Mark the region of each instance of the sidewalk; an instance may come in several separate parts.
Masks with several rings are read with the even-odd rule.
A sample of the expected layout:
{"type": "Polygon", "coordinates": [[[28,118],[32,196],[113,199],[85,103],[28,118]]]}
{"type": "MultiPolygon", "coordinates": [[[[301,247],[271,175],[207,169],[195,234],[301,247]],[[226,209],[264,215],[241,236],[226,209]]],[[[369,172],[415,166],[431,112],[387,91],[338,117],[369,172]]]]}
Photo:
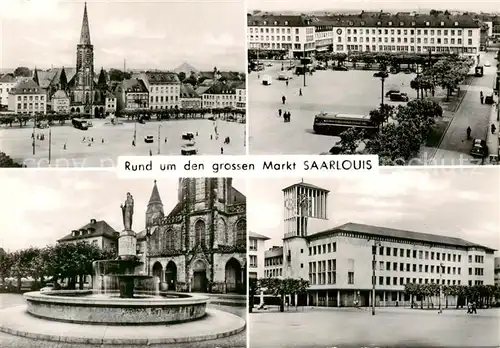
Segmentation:
{"type": "Polygon", "coordinates": [[[499,107],[499,103],[498,105],[499,100],[498,95],[494,97],[495,104],[492,106],[489,119],[489,123],[488,130],[486,138],[487,145],[490,153],[487,163],[490,164],[499,164],[500,144],[499,146],[500,134],[500,123],[498,119],[499,113],[500,112],[499,107]],[[491,133],[491,125],[494,124],[496,128],[496,130],[494,134],[491,133]]]}

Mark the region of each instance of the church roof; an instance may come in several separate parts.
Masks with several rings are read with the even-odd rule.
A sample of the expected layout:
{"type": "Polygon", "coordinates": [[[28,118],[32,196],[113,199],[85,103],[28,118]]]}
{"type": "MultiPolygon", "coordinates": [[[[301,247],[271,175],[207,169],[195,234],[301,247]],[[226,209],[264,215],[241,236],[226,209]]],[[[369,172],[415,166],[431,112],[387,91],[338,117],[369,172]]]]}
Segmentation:
{"type": "Polygon", "coordinates": [[[51,97],[54,99],[67,99],[68,97],[68,96],[64,90],[59,90],[51,97]]]}
{"type": "Polygon", "coordinates": [[[58,240],[58,242],[71,241],[71,240],[84,239],[101,236],[107,237],[113,239],[118,238],[118,232],[111,227],[107,222],[103,220],[97,221],[93,218],[90,222],[75,231],[85,231],[89,233],[83,234],[81,233],[76,236],[74,235],[74,231],[62,238],[58,240]]]}
{"type": "Polygon", "coordinates": [[[91,45],[90,34],[88,19],[86,2],[84,6],[84,11],[82,24],[80,42],[81,45],[91,45]]]}
{"type": "Polygon", "coordinates": [[[180,98],[199,98],[199,95],[198,95],[190,84],[186,84],[182,83],[180,89],[180,98]]]}
{"type": "Polygon", "coordinates": [[[50,69],[52,70],[45,71],[37,70],[38,82],[40,87],[45,89],[49,87],[57,74],[57,70],[55,69],[50,69]]]}
{"type": "Polygon", "coordinates": [[[157,186],[156,181],[155,179],[153,188],[148,205],[157,204],[162,204],[162,203],[157,186]]]}

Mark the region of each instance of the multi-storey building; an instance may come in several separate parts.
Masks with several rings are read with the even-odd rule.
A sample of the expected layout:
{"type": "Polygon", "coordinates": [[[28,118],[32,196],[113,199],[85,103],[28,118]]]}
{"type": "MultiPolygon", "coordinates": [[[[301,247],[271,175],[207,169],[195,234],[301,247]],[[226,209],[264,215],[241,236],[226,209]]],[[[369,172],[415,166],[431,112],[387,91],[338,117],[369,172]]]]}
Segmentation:
{"type": "Polygon", "coordinates": [[[475,57],[479,53],[481,24],[469,15],[457,15],[383,14],[363,13],[359,15],[352,15],[331,17],[285,16],[248,16],[248,35],[249,49],[264,50],[277,50],[286,51],[290,50],[288,42],[293,43],[293,56],[301,56],[300,51],[306,51],[306,55],[323,50],[330,45],[333,52],[347,53],[352,52],[404,52],[426,54],[430,53],[448,52],[468,55],[475,57]]]}
{"type": "Polygon", "coordinates": [[[200,109],[202,105],[201,98],[194,90],[191,84],[184,84],[184,83],[180,85],[180,98],[181,108],[184,109],[200,109]]]}
{"type": "Polygon", "coordinates": [[[248,254],[249,262],[249,278],[259,279],[264,277],[265,248],[265,241],[270,239],[263,235],[250,231],[248,232],[249,240],[248,254]]]}
{"type": "Polygon", "coordinates": [[[266,278],[281,278],[283,275],[283,247],[278,246],[274,246],[265,252],[265,265],[264,274],[266,278]]]}
{"type": "Polygon", "coordinates": [[[115,230],[105,221],[101,220],[91,219],[89,223],[76,230],[70,231],[72,232],[57,241],[59,244],[70,243],[86,242],[92,245],[98,246],[99,248],[107,250],[117,250],[119,233],[115,230]]]}
{"type": "Polygon", "coordinates": [[[315,33],[315,27],[311,18],[301,15],[269,15],[265,14],[256,16],[248,15],[247,20],[247,40],[249,49],[262,50],[279,50],[287,52],[289,56],[299,57],[304,55],[309,56],[316,50],[315,33]]]}
{"type": "Polygon", "coordinates": [[[205,90],[202,96],[202,104],[203,108],[231,108],[236,106],[237,97],[236,93],[236,89],[234,84],[222,82],[215,82],[212,86],[205,90]]]}
{"type": "MultiPolygon", "coordinates": [[[[106,92],[105,97],[105,111],[107,115],[112,114],[114,114],[117,110],[117,99],[115,95],[110,92],[106,92]]],[[[146,106],[145,106],[147,109],[147,100],[149,99],[147,95],[144,98],[144,95],[142,99],[143,99],[142,105],[144,105],[144,100],[145,98],[146,99],[146,106]]]]}
{"type": "Polygon", "coordinates": [[[149,99],[150,97],[149,105],[150,109],[176,109],[180,108],[180,81],[176,73],[170,72],[147,72],[142,74],[142,78],[149,92],[149,99]]]}
{"type": "MultiPolygon", "coordinates": [[[[493,284],[494,264],[494,249],[457,238],[353,223],[349,223],[333,228],[325,229],[327,219],[328,191],[319,187],[300,182],[284,189],[285,216],[284,221],[283,278],[300,278],[309,280],[310,286],[306,295],[294,299],[300,303],[319,306],[367,306],[372,304],[372,277],[375,271],[375,306],[410,305],[411,301],[419,301],[404,293],[405,284],[476,285],[486,285],[493,284]]],[[[458,301],[463,303],[464,299],[449,298],[447,303],[452,304],[458,301]]]]}
{"type": "Polygon", "coordinates": [[[0,76],[0,107],[3,106],[8,106],[9,95],[9,91],[13,88],[15,87],[18,82],[16,78],[11,74],[6,74],[2,76],[0,76]]]}
{"type": "Polygon", "coordinates": [[[246,110],[246,83],[242,81],[242,82],[235,84],[235,92],[236,94],[235,99],[235,103],[234,108],[242,110],[246,110]]]}
{"type": "Polygon", "coordinates": [[[63,90],[58,90],[52,97],[52,110],[56,112],[67,113],[70,111],[70,99],[66,92],[63,90]]]}
{"type": "Polygon", "coordinates": [[[143,80],[133,78],[131,79],[127,79],[122,81],[121,85],[117,86],[115,93],[117,97],[117,104],[118,110],[130,110],[143,109],[148,108],[149,102],[149,94],[148,89],[144,84],[143,80]]]}
{"type": "Polygon", "coordinates": [[[24,114],[46,113],[47,103],[45,91],[32,80],[22,81],[9,91],[8,108],[12,112],[24,114]]]}

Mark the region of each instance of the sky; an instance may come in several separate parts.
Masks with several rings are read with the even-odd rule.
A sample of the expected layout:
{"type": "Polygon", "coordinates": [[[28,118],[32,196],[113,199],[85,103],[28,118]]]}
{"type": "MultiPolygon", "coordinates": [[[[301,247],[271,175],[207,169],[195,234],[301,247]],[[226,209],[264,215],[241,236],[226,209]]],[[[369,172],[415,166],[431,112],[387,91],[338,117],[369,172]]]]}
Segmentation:
{"type": "Polygon", "coordinates": [[[248,10],[277,11],[313,11],[336,10],[354,10],[377,11],[383,10],[408,11],[416,11],[420,9],[453,10],[461,11],[488,12],[500,11],[497,0],[464,1],[448,0],[433,1],[427,0],[413,0],[409,1],[391,0],[338,0],[334,1],[326,0],[310,0],[306,1],[298,0],[248,0],[248,10]]]}
{"type": "MultiPolygon", "coordinates": [[[[166,0],[144,1],[110,0],[105,1],[88,0],[87,4],[91,41],[94,46],[95,69],[122,68],[125,58],[127,67],[134,69],[174,69],[184,62],[188,62],[199,70],[212,70],[215,65],[220,70],[246,71],[245,35],[246,11],[242,0],[166,0]]],[[[46,68],[61,66],[75,67],[76,63],[76,46],[79,42],[84,8],[84,2],[79,0],[2,0],[0,7],[0,69],[15,68],[19,66],[46,68]]]]}
{"type": "MultiPolygon", "coordinates": [[[[310,179],[304,178],[304,182],[319,186],[330,190],[328,201],[328,224],[325,228],[332,228],[349,222],[456,237],[500,250],[500,168],[480,168],[467,169],[414,169],[380,168],[379,173],[326,179],[310,179]]],[[[249,230],[272,238],[266,242],[266,250],[277,244],[281,247],[284,227],[282,223],[284,206],[282,189],[295,183],[299,183],[301,179],[286,178],[288,179],[254,179],[247,183],[247,225],[249,230]]]]}
{"type": "MultiPolygon", "coordinates": [[[[146,209],[153,187],[153,179],[117,179],[116,171],[78,171],[72,170],[50,171],[22,170],[13,175],[13,170],[0,170],[0,211],[2,212],[0,226],[0,247],[10,251],[26,248],[30,246],[42,247],[55,244],[57,240],[90,222],[91,219],[104,220],[117,231],[123,231],[122,214],[120,205],[124,203],[128,191],[134,196],[133,230],[138,233],[144,230],[146,209]]],[[[166,215],[177,203],[178,178],[157,179],[157,184],[166,215]]],[[[245,180],[235,178],[232,185],[242,193],[246,193],[245,180]]]]}

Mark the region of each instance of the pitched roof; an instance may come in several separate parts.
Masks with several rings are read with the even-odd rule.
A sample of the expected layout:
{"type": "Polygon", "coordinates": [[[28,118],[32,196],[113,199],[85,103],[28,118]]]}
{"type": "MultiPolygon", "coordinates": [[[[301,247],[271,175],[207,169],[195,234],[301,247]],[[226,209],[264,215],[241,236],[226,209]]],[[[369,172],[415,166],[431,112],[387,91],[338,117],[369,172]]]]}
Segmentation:
{"type": "Polygon", "coordinates": [[[246,203],[246,199],[245,195],[240,192],[235,188],[231,186],[231,195],[233,199],[233,203],[238,203],[238,204],[242,203],[246,203]]]}
{"type": "Polygon", "coordinates": [[[68,97],[65,91],[63,90],[60,90],[56,91],[52,97],[54,99],[67,99],[68,97]]]}
{"type": "Polygon", "coordinates": [[[205,91],[204,94],[214,94],[218,95],[223,94],[234,94],[236,93],[235,89],[232,84],[225,83],[221,82],[216,82],[205,91]]]}
{"type": "Polygon", "coordinates": [[[494,249],[464,240],[460,238],[409,231],[369,225],[354,223],[346,223],[346,224],[310,235],[306,238],[312,240],[344,232],[358,233],[364,235],[401,239],[418,242],[426,242],[436,244],[467,248],[470,247],[477,247],[491,251],[495,251],[494,249]]]}
{"type": "Polygon", "coordinates": [[[153,72],[149,71],[145,73],[145,75],[148,80],[149,84],[155,84],[174,83],[180,83],[180,81],[177,74],[173,72],[153,72]]]}
{"type": "Polygon", "coordinates": [[[126,92],[141,92],[145,93],[149,92],[143,81],[139,79],[133,78],[131,79],[126,79],[122,81],[122,87],[125,91],[126,92]]]}
{"type": "Polygon", "coordinates": [[[291,15],[269,14],[261,14],[256,16],[248,15],[247,18],[247,22],[248,26],[277,26],[284,27],[282,26],[297,27],[301,27],[312,26],[310,20],[307,16],[301,15],[291,15]]]}
{"type": "Polygon", "coordinates": [[[248,234],[249,238],[260,239],[265,240],[269,240],[270,238],[258,233],[252,231],[248,231],[248,234]]]}
{"type": "Polygon", "coordinates": [[[40,94],[44,93],[39,85],[35,84],[37,83],[31,79],[26,80],[22,81],[9,91],[10,94],[40,94]]]}
{"type": "Polygon", "coordinates": [[[182,83],[180,89],[180,98],[199,98],[199,95],[198,95],[190,84],[188,84],[182,83]]]}
{"type": "Polygon", "coordinates": [[[205,93],[205,91],[206,91],[211,87],[209,86],[200,86],[194,91],[199,95],[201,95],[205,93]]]}
{"type": "Polygon", "coordinates": [[[119,233],[112,228],[108,223],[102,220],[98,221],[92,219],[91,221],[77,230],[78,231],[84,230],[86,231],[90,231],[90,233],[82,235],[75,236],[71,233],[62,238],[58,240],[58,242],[89,238],[92,237],[102,236],[114,239],[118,238],[119,233]]]}
{"type": "Polygon", "coordinates": [[[295,186],[299,186],[307,188],[310,188],[318,190],[325,192],[331,192],[328,190],[315,185],[303,182],[299,182],[301,183],[296,183],[288,186],[281,190],[284,191],[295,186]]]}
{"type": "Polygon", "coordinates": [[[45,89],[49,87],[52,82],[57,74],[57,70],[56,69],[52,69],[47,71],[37,70],[38,82],[40,87],[45,89]]]}
{"type": "Polygon", "coordinates": [[[0,76],[0,83],[4,82],[5,83],[9,83],[16,82],[16,79],[13,74],[6,74],[2,76],[0,76]]]}
{"type": "Polygon", "coordinates": [[[246,82],[242,81],[241,82],[235,83],[234,86],[235,89],[246,89],[246,82]]]}

